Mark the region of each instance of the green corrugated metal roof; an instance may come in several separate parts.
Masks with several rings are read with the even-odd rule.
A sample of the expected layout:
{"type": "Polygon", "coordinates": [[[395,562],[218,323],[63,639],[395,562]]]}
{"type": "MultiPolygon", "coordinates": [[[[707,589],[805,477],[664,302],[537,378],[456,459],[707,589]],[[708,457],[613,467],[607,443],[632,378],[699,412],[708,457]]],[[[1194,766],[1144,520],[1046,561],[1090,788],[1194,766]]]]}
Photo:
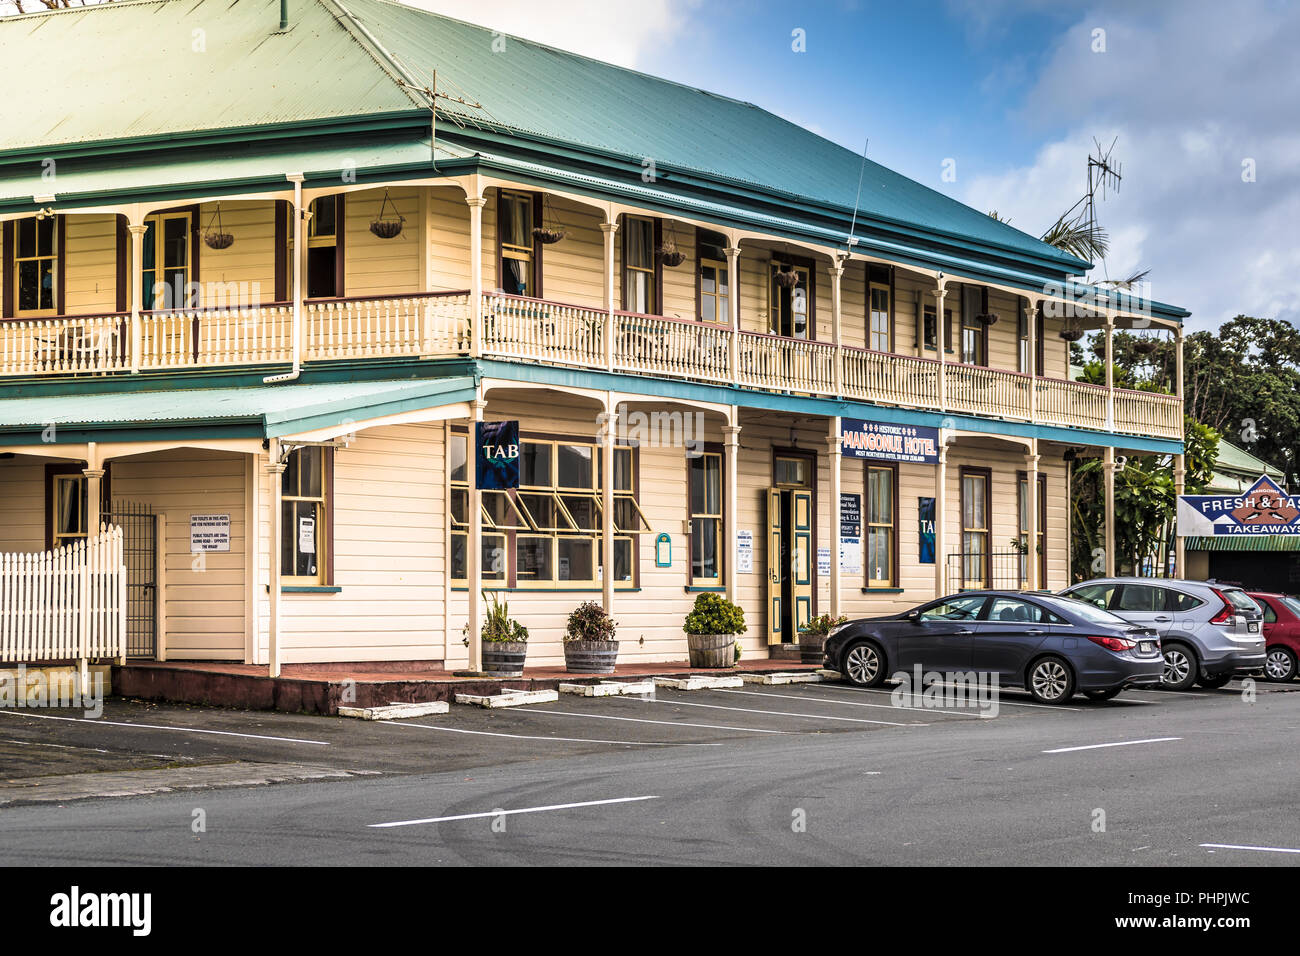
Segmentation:
{"type": "MultiPolygon", "coordinates": [[[[652,158],[666,177],[693,172],[851,211],[856,201],[861,157],[756,106],[513,37],[494,50],[493,31],[383,0],[293,0],[290,29],[278,34],[278,0],[138,0],[0,20],[0,59],[15,76],[59,75],[59,83],[37,96],[10,98],[0,150],[367,115],[409,113],[419,102],[397,82],[403,70],[416,66],[421,77],[437,69],[440,85],[454,85],[482,104],[496,128],[616,155],[636,163],[652,158]],[[333,16],[328,6],[345,7],[400,64],[370,44],[361,28],[333,16]],[[191,50],[201,30],[203,53],[191,50]]],[[[901,223],[1055,263],[1062,273],[1079,271],[1080,261],[942,194],[868,160],[861,187],[861,217],[901,223]]]]}
{"type": "Polygon", "coordinates": [[[116,393],[107,400],[102,396],[69,394],[0,399],[0,433],[39,432],[53,424],[56,443],[61,432],[74,432],[81,437],[89,429],[130,429],[197,424],[252,424],[267,438],[320,428],[350,420],[361,420],[466,400],[474,395],[473,377],[451,377],[398,382],[290,383],[249,387],[145,391],[116,393]]]}
{"type": "Polygon", "coordinates": [[[1185,549],[1189,551],[1276,552],[1300,552],[1300,536],[1256,535],[1226,535],[1224,536],[1188,536],[1185,540],[1185,549]]]}
{"type": "Polygon", "coordinates": [[[213,130],[414,109],[418,104],[374,57],[315,0],[291,0],[291,28],[278,34],[279,0],[142,0],[138,2],[117,2],[0,19],[0,57],[7,75],[36,82],[28,95],[7,96],[0,149],[86,142],[202,130],[213,130]]]}

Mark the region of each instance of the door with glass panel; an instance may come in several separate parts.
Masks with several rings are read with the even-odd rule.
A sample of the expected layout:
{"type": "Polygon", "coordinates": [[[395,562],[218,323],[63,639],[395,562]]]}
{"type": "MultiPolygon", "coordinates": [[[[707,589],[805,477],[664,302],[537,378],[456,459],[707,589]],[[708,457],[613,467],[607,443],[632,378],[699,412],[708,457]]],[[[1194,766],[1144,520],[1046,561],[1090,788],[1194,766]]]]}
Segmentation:
{"type": "Polygon", "coordinates": [[[962,537],[960,583],[962,589],[986,588],[990,586],[990,546],[989,473],[963,471],[961,475],[961,495],[962,537]]]}

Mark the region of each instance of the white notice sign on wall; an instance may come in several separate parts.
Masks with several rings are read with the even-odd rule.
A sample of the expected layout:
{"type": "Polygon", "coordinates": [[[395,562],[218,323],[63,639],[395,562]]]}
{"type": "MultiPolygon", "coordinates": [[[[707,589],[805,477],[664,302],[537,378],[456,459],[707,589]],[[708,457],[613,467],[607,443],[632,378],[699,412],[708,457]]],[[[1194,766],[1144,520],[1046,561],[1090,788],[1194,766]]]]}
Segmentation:
{"type": "Polygon", "coordinates": [[[311,517],[300,517],[298,533],[299,537],[299,552],[303,554],[315,554],[316,548],[315,519],[311,517]]]}
{"type": "Polygon", "coordinates": [[[229,514],[207,514],[195,515],[191,514],[190,519],[190,553],[209,552],[230,552],[230,528],[231,518],[229,514]]]}
{"type": "Polygon", "coordinates": [[[736,567],[737,573],[749,574],[753,573],[753,530],[736,530],[736,567]]]}

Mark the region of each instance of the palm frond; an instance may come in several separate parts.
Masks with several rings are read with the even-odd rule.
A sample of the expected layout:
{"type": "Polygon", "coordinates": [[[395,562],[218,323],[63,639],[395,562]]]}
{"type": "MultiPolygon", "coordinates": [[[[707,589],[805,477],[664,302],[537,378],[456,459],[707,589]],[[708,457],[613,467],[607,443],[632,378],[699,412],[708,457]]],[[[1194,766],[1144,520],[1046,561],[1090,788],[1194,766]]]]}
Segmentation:
{"type": "Polygon", "coordinates": [[[1103,258],[1108,250],[1109,240],[1105,231],[1096,225],[1091,225],[1085,220],[1077,216],[1069,218],[1063,215],[1040,237],[1042,241],[1078,258],[1093,261],[1103,258]]]}

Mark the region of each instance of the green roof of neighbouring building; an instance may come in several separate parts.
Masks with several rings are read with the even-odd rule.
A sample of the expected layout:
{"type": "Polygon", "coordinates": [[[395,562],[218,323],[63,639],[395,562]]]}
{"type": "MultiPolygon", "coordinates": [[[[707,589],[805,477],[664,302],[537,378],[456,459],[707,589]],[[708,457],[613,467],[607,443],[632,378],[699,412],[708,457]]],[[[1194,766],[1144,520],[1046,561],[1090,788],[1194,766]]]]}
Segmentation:
{"type": "Polygon", "coordinates": [[[1262,475],[1266,474],[1280,483],[1284,482],[1284,472],[1226,440],[1220,439],[1213,476],[1206,487],[1206,494],[1228,494],[1244,491],[1262,475]]]}

